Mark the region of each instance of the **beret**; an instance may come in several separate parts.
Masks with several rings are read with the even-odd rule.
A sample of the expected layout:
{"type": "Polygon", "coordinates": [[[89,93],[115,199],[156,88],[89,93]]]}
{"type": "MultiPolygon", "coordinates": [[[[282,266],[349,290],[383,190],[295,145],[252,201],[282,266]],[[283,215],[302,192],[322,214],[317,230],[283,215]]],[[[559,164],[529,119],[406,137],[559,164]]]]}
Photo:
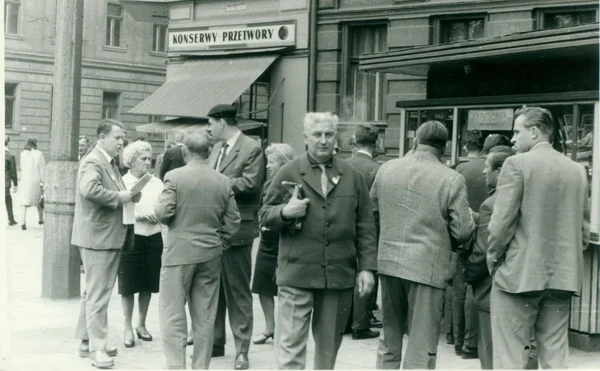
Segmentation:
{"type": "Polygon", "coordinates": [[[237,113],[237,111],[235,107],[231,105],[227,104],[218,104],[210,109],[207,115],[209,117],[218,119],[221,118],[235,118],[237,113]]]}

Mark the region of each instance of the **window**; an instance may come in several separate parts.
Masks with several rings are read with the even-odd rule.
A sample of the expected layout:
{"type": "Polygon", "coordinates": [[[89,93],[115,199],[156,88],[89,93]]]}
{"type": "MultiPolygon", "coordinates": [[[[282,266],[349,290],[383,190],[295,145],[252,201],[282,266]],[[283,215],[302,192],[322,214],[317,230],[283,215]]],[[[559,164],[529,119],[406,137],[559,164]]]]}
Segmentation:
{"type": "Polygon", "coordinates": [[[584,24],[595,23],[597,20],[596,9],[592,8],[582,9],[565,8],[561,9],[541,10],[537,18],[539,29],[547,29],[571,27],[584,24]]]}
{"type": "Polygon", "coordinates": [[[343,82],[343,94],[340,112],[341,118],[348,121],[368,121],[381,120],[383,115],[383,80],[384,76],[380,73],[367,73],[358,70],[358,57],[364,53],[380,52],[387,50],[387,24],[377,24],[374,25],[347,26],[345,30],[347,37],[347,52],[344,58],[345,68],[345,74],[343,82]]]}
{"type": "Polygon", "coordinates": [[[5,130],[13,130],[15,125],[14,121],[15,121],[16,102],[17,84],[5,84],[5,130]]]}
{"type": "Polygon", "coordinates": [[[4,27],[5,34],[10,34],[17,35],[19,30],[19,20],[20,0],[4,0],[4,21],[5,29],[4,27]]]}
{"type": "Polygon", "coordinates": [[[167,25],[159,24],[153,24],[153,40],[152,51],[157,52],[162,52],[162,53],[166,52],[167,46],[166,48],[167,32],[167,25]]]}
{"type": "Polygon", "coordinates": [[[104,92],[103,94],[102,115],[102,119],[117,119],[119,104],[119,93],[109,92],[104,92]]]}
{"type": "Polygon", "coordinates": [[[436,34],[434,38],[436,43],[450,43],[485,38],[485,19],[482,15],[477,17],[459,18],[439,19],[438,22],[436,34]]]}
{"type": "Polygon", "coordinates": [[[107,14],[106,37],[106,46],[121,47],[121,40],[123,17],[123,9],[120,5],[112,3],[108,3],[107,14]]]}

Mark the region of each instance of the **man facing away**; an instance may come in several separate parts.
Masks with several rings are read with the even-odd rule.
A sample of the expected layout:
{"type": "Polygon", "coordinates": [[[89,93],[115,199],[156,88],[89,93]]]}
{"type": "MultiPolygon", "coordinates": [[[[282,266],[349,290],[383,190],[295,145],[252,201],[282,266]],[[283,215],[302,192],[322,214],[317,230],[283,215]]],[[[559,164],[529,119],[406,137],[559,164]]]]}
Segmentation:
{"type": "Polygon", "coordinates": [[[181,167],[185,165],[183,154],[183,147],[184,131],[177,131],[174,136],[175,145],[165,151],[160,168],[159,173],[160,179],[164,181],[165,174],[171,170],[181,167]]]}
{"type": "Polygon", "coordinates": [[[258,236],[258,227],[257,212],[259,208],[262,185],[264,178],[264,157],[260,145],[254,140],[244,135],[237,126],[236,109],[232,105],[220,104],[210,109],[208,115],[213,137],[216,142],[209,159],[210,166],[230,179],[232,188],[241,217],[241,225],[239,230],[229,241],[230,246],[221,257],[222,269],[221,289],[219,296],[219,305],[215,325],[215,336],[213,348],[213,356],[223,356],[225,343],[225,315],[227,310],[229,316],[229,321],[234,338],[236,350],[234,369],[247,369],[249,365],[248,354],[253,328],[252,296],[250,287],[251,271],[251,254],[253,239],[258,236]]]}
{"type": "Polygon", "coordinates": [[[378,171],[371,190],[371,196],[380,214],[381,232],[379,242],[378,267],[381,283],[383,315],[383,334],[380,338],[377,359],[377,368],[391,369],[400,367],[402,359],[402,344],[407,324],[410,335],[402,368],[435,369],[438,340],[441,329],[442,313],[445,291],[451,277],[451,258],[453,247],[464,244],[470,237],[475,227],[468,204],[466,184],[463,176],[441,163],[440,159],[448,138],[447,130],[441,122],[430,121],[421,125],[416,133],[418,143],[412,155],[387,162],[378,171]]]}
{"type": "MultiPolygon", "coordinates": [[[[345,160],[356,169],[362,175],[370,190],[380,165],[373,159],[376,149],[376,145],[380,131],[374,126],[358,125],[352,138],[354,145],[352,157],[345,160]]],[[[382,323],[376,319],[372,313],[372,305],[376,302],[377,296],[377,283],[378,279],[376,275],[374,291],[368,296],[361,298],[358,294],[357,286],[355,289],[349,324],[351,326],[352,338],[356,340],[374,338],[379,336],[379,332],[371,330],[371,327],[381,327],[382,323]]],[[[376,240],[379,236],[379,215],[377,211],[374,211],[374,215],[376,228],[376,240]]]]}
{"type": "Polygon", "coordinates": [[[306,154],[284,165],[276,174],[267,192],[260,214],[264,227],[280,232],[280,241],[276,279],[278,287],[278,319],[275,336],[277,365],[278,369],[304,369],[306,361],[306,345],[312,315],[312,327],[315,344],[314,369],[333,369],[349,314],[355,283],[361,296],[367,296],[372,290],[374,283],[373,273],[376,269],[376,246],[373,210],[365,181],[356,169],[334,155],[338,118],[330,113],[307,113],[304,119],[304,138],[308,149],[306,154]]]}
{"type": "Polygon", "coordinates": [[[135,195],[125,187],[113,158],[118,156],[123,146],[124,133],[122,124],[115,120],[107,119],[100,122],[97,129],[98,141],[93,150],[81,161],[77,176],[74,217],[71,243],[79,248],[85,272],[86,293],[83,298],[75,337],[82,340],[79,351],[82,357],[90,356],[92,365],[99,368],[110,368],[115,364],[111,357],[117,354],[116,347],[107,347],[107,309],[117,275],[122,249],[132,248],[134,233],[134,218],[125,218],[124,207],[134,207],[131,203],[139,201],[141,193],[135,195]]]}
{"type": "Polygon", "coordinates": [[[238,231],[240,223],[240,216],[228,178],[212,169],[207,163],[211,143],[210,132],[195,130],[186,134],[184,140],[185,166],[171,171],[165,175],[165,186],[156,208],[158,219],[169,227],[168,237],[169,241],[163,253],[160,283],[160,293],[159,316],[163,341],[163,348],[169,369],[186,369],[186,325],[185,304],[188,300],[194,338],[194,349],[192,357],[192,369],[209,369],[213,340],[214,324],[217,310],[221,275],[221,265],[220,258],[224,247],[229,246],[226,242],[238,231]]]}
{"type": "Polygon", "coordinates": [[[583,250],[587,247],[589,240],[590,205],[588,201],[588,185],[584,168],[552,148],[551,144],[553,123],[552,115],[548,110],[537,107],[525,107],[515,112],[514,135],[512,139],[517,155],[507,158],[498,177],[494,207],[489,225],[490,241],[487,257],[488,268],[493,277],[493,285],[491,295],[491,308],[493,343],[493,368],[524,369],[528,359],[531,329],[534,328],[541,368],[567,368],[569,308],[571,297],[582,288],[583,250]]]}
{"type": "Polygon", "coordinates": [[[8,146],[10,142],[10,137],[5,136],[5,204],[9,221],[10,226],[18,224],[17,223],[14,218],[14,215],[12,201],[12,197],[10,192],[11,184],[14,185],[13,192],[16,193],[17,191],[18,181],[16,163],[15,156],[9,151],[8,146]]]}

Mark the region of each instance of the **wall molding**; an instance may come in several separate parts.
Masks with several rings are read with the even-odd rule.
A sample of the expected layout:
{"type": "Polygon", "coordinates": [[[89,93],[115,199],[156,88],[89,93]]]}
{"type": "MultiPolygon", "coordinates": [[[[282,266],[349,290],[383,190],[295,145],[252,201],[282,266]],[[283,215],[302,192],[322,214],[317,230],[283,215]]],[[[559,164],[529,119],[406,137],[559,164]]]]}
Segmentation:
{"type": "MultiPolygon", "coordinates": [[[[107,82],[126,83],[140,85],[147,85],[160,86],[165,82],[144,81],[135,79],[127,78],[123,79],[100,76],[90,74],[86,74],[82,72],[82,79],[88,80],[109,81],[107,82]]],[[[20,68],[11,68],[5,66],[5,76],[7,72],[22,73],[31,75],[32,74],[52,76],[55,74],[49,71],[35,70],[31,70],[20,68]]],[[[46,85],[52,85],[47,83],[34,81],[15,81],[18,83],[30,83],[46,85]]],[[[137,73],[137,70],[131,70],[126,72],[137,73]]],[[[92,87],[83,87],[81,88],[92,89],[97,89],[92,87]]]]}

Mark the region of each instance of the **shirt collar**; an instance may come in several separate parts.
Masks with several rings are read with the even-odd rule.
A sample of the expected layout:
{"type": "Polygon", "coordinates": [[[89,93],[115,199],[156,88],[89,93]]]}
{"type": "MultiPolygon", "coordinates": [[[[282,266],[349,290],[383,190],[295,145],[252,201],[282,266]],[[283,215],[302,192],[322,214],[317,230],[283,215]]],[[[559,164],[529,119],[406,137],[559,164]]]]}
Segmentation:
{"type": "Polygon", "coordinates": [[[373,158],[372,154],[367,151],[359,149],[358,151],[357,149],[357,153],[361,153],[366,155],[370,157],[371,158],[373,158]]]}
{"type": "MultiPolygon", "coordinates": [[[[314,168],[319,167],[322,163],[317,162],[307,151],[307,156],[309,163],[313,169],[314,168]]],[[[331,168],[333,160],[333,155],[332,155],[329,160],[327,160],[324,164],[327,168],[331,168]]]]}
{"type": "Polygon", "coordinates": [[[113,161],[113,159],[100,145],[96,146],[100,151],[106,159],[109,164],[113,161]]]}
{"type": "Polygon", "coordinates": [[[238,131],[235,135],[226,142],[229,148],[231,148],[233,147],[240,136],[241,135],[241,131],[238,131]]]}

